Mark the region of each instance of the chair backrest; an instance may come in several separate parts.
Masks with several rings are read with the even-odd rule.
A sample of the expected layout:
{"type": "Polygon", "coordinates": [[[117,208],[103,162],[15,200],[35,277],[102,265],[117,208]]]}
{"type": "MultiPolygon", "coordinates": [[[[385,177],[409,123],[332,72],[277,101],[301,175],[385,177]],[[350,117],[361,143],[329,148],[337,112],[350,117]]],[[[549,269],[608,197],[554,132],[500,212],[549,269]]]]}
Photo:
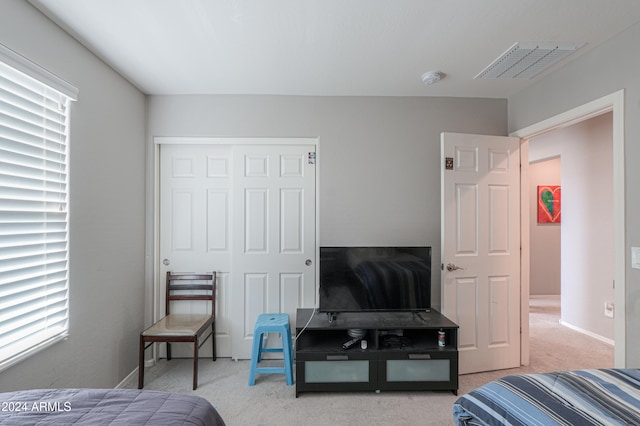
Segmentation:
{"type": "Polygon", "coordinates": [[[174,274],[167,270],[166,279],[166,304],[165,308],[166,315],[170,315],[170,302],[176,300],[211,300],[211,314],[215,317],[216,280],[216,272],[205,274],[174,274]]]}

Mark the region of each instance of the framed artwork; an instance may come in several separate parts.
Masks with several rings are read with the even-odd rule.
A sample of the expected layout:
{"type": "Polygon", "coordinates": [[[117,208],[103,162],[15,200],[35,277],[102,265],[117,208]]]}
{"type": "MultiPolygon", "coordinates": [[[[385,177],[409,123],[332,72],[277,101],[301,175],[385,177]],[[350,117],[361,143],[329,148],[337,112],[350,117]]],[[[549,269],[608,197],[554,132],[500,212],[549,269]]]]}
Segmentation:
{"type": "Polygon", "coordinates": [[[537,223],[561,223],[561,186],[557,185],[538,185],[537,198],[537,223]]]}

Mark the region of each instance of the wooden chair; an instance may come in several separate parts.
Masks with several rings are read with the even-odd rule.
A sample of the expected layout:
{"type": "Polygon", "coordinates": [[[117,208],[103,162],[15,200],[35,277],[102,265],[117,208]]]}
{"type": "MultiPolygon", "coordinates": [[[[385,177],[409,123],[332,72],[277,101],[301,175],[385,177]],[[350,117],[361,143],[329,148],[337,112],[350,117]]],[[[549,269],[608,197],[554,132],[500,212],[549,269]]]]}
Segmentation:
{"type": "Polygon", "coordinates": [[[166,316],[155,323],[140,334],[139,361],[138,389],[142,389],[144,380],[144,351],[155,343],[166,342],[167,360],[171,360],[171,342],[192,342],[194,346],[193,356],[194,360],[193,371],[193,390],[197,389],[198,359],[198,350],[210,336],[212,340],[213,360],[216,361],[215,334],[215,308],[216,286],[216,272],[209,274],[173,274],[167,271],[166,280],[166,302],[165,306],[166,316]],[[199,300],[211,301],[211,314],[170,314],[170,301],[199,300]],[[211,332],[202,337],[207,331],[211,326],[211,332]],[[209,283],[193,283],[206,281],[209,283]]]}

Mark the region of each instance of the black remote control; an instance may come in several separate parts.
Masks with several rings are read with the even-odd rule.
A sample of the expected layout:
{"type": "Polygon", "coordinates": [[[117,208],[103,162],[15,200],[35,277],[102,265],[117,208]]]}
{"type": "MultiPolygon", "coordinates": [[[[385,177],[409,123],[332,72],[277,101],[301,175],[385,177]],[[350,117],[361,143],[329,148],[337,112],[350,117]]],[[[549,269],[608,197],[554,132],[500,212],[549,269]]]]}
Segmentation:
{"type": "Polygon", "coordinates": [[[346,342],[342,345],[342,347],[344,350],[349,349],[358,343],[361,339],[362,338],[354,338],[346,342]]]}

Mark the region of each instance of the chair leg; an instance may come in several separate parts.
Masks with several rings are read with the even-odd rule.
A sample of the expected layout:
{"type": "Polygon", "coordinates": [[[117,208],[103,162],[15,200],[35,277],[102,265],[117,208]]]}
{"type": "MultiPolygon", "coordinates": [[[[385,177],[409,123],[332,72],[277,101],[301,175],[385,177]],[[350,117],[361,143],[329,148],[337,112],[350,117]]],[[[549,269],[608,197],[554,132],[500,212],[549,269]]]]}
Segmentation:
{"type": "Polygon", "coordinates": [[[171,344],[168,342],[166,342],[167,362],[171,360],[171,344]]]}
{"type": "Polygon", "coordinates": [[[216,352],[216,345],[215,328],[215,324],[216,323],[212,324],[212,333],[211,337],[212,341],[212,354],[213,352],[212,360],[215,361],[216,361],[217,357],[216,352]]]}
{"type": "Polygon", "coordinates": [[[194,341],[194,357],[193,378],[193,390],[196,390],[197,386],[198,365],[198,340],[197,335],[194,341]]]}
{"type": "Polygon", "coordinates": [[[140,336],[139,357],[139,361],[138,384],[138,389],[142,389],[143,388],[144,378],[144,340],[142,334],[140,336]]]}

